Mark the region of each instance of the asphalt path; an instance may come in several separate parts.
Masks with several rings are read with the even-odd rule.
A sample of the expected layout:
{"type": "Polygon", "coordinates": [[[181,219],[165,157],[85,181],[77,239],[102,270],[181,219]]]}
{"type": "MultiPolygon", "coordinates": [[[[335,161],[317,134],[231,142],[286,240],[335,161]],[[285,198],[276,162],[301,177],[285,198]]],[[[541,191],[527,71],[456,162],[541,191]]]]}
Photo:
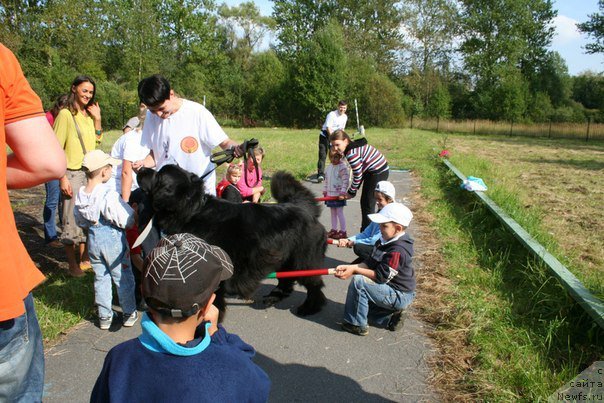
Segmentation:
{"type": "MultiPolygon", "coordinates": [[[[276,285],[277,280],[264,280],[253,301],[230,299],[224,326],[229,332],[237,334],[257,350],[255,362],[266,371],[272,382],[270,401],[275,402],[379,402],[436,401],[438,397],[426,382],[430,375],[425,359],[433,350],[422,323],[415,319],[412,307],[403,328],[398,333],[370,326],[368,336],[363,337],[350,334],[341,330],[340,326],[348,283],[331,276],[323,276],[326,286],[324,290],[328,303],[320,313],[301,319],[292,312],[305,299],[305,289],[297,286],[291,296],[269,309],[261,304],[262,297],[276,285]]],[[[91,390],[102,366],[107,351],[120,342],[136,337],[140,334],[140,323],[131,328],[123,328],[115,322],[110,331],[102,331],[92,322],[85,322],[77,326],[63,341],[46,351],[45,402],[84,402],[89,400],[91,390]]],[[[411,175],[406,172],[391,172],[390,181],[395,185],[398,201],[407,202],[412,188],[411,175]]],[[[334,267],[339,264],[352,261],[355,257],[352,250],[329,245],[324,267],[334,267]]],[[[358,197],[349,201],[345,211],[349,235],[356,232],[361,223],[358,197]]],[[[321,219],[326,228],[330,228],[329,208],[324,208],[321,219]]],[[[307,185],[320,197],[323,186],[308,180],[307,185]]],[[[409,230],[412,235],[415,230],[412,222],[409,230]]],[[[136,382],[135,376],[123,382],[136,382]]]]}

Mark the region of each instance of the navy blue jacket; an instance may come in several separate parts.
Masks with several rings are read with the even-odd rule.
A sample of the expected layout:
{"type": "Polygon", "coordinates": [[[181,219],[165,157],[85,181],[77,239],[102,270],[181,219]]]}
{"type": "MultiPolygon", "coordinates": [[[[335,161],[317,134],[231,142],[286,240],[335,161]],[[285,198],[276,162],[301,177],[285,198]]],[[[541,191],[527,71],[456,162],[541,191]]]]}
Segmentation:
{"type": "Polygon", "coordinates": [[[413,241],[406,232],[405,234],[396,240],[383,244],[381,240],[377,241],[372,251],[370,258],[365,261],[369,268],[375,271],[376,275],[376,283],[382,284],[386,283],[391,287],[396,290],[404,292],[411,292],[415,291],[416,285],[415,273],[412,265],[413,245],[413,241]]]}
{"type": "Polygon", "coordinates": [[[158,352],[145,346],[142,338],[133,339],[120,344],[111,349],[106,357],[103,368],[94,387],[91,397],[92,402],[267,402],[271,385],[268,376],[251,359],[255,353],[253,348],[235,335],[227,333],[220,324],[219,330],[212,335],[210,343],[199,353],[187,356],[174,355],[167,352],[158,352]]]}

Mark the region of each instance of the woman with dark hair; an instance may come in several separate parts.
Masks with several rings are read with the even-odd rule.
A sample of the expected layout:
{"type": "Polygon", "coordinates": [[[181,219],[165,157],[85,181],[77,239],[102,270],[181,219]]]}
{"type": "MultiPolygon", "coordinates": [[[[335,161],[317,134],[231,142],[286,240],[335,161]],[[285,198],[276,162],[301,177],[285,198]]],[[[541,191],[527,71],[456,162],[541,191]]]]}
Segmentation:
{"type": "Polygon", "coordinates": [[[86,184],[85,174],[82,170],[82,163],[84,155],[88,152],[94,150],[102,138],[101,110],[95,99],[96,86],[91,77],[81,75],[76,77],[72,83],[68,97],[66,108],[61,110],[55,119],[54,130],[67,158],[67,172],[60,180],[60,190],[63,197],[62,205],[63,229],[61,241],[64,245],[71,275],[77,277],[84,275],[83,269],[90,269],[91,265],[86,250],[86,235],[81,228],[76,225],[73,210],[76,195],[81,186],[86,184]],[[76,257],[76,246],[78,247],[79,257],[79,266],[76,257]]]}
{"type": "Polygon", "coordinates": [[[366,139],[362,138],[358,140],[352,141],[348,134],[343,130],[337,130],[329,136],[329,140],[333,149],[345,157],[349,164],[352,170],[352,180],[346,196],[342,196],[339,198],[351,198],[355,196],[362,184],[363,186],[360,203],[362,216],[362,221],[361,232],[369,225],[370,221],[368,215],[375,212],[376,202],[374,191],[378,182],[387,180],[389,175],[389,168],[387,160],[380,151],[367,143],[366,139]]]}
{"type": "MultiPolygon", "coordinates": [[[[55,179],[45,183],[46,197],[43,212],[44,228],[45,244],[55,247],[62,247],[63,245],[58,239],[56,227],[56,211],[59,204],[60,196],[60,191],[59,180],[55,179]]],[[[57,99],[51,109],[46,112],[46,117],[50,125],[53,126],[56,117],[61,110],[67,106],[68,94],[62,94],[57,99]]]]}

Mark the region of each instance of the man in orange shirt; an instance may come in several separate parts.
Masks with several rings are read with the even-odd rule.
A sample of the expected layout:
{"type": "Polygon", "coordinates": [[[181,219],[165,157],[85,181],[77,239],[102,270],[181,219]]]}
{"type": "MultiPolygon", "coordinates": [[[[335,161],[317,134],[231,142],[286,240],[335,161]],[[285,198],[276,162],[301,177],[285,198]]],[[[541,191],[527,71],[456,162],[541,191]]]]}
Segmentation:
{"type": "Polygon", "coordinates": [[[41,334],[34,308],[31,290],[45,278],[31,260],[18,235],[7,189],[31,187],[63,176],[66,169],[65,157],[45,116],[40,100],[30,87],[15,56],[4,45],[0,44],[0,233],[3,237],[0,247],[0,401],[41,401],[44,383],[44,362],[41,334]],[[7,155],[6,148],[7,144],[14,153],[7,155]]]}

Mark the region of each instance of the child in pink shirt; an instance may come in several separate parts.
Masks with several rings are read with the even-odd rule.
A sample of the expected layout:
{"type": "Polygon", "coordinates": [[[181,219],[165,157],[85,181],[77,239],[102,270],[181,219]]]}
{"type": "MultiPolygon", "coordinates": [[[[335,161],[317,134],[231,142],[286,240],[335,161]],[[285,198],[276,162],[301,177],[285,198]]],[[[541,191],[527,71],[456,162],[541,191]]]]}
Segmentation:
{"type": "Polygon", "coordinates": [[[249,201],[257,203],[262,195],[265,193],[265,189],[262,185],[262,174],[261,163],[264,157],[264,151],[262,147],[258,146],[253,149],[253,157],[250,156],[244,164],[245,165],[242,169],[242,173],[241,178],[236,185],[239,190],[244,201],[249,201]],[[255,159],[257,166],[257,170],[253,160],[255,159]]]}

